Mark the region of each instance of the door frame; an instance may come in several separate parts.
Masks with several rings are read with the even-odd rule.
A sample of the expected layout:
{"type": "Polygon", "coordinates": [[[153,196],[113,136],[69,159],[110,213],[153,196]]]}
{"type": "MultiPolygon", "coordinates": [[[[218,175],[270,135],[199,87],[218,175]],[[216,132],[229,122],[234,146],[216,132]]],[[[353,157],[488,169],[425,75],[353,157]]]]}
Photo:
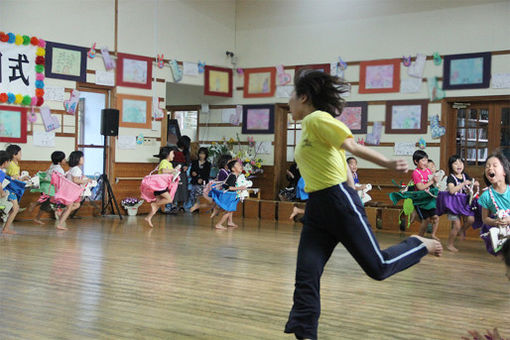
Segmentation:
{"type": "MultiPolygon", "coordinates": [[[[446,131],[445,135],[441,137],[440,160],[440,168],[446,169],[448,165],[448,159],[451,155],[456,153],[456,134],[450,129],[456,129],[456,118],[457,120],[456,110],[452,106],[453,103],[460,102],[472,103],[474,104],[490,102],[491,109],[494,110],[497,105],[507,103],[510,105],[510,95],[496,95],[494,96],[476,96],[450,97],[444,98],[441,102],[441,124],[446,127],[446,131]]],[[[494,119],[489,121],[489,134],[493,131],[498,131],[498,124],[494,119]]]]}

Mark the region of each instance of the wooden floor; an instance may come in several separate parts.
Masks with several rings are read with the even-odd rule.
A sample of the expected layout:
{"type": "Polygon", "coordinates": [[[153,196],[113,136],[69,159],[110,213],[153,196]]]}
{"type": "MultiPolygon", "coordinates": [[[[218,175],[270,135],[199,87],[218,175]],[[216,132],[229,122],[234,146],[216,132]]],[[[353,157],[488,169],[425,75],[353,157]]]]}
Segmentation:
{"type": "MultiPolygon", "coordinates": [[[[121,222],[113,217],[70,220],[70,231],[58,232],[51,226],[38,226],[19,221],[14,227],[18,235],[0,237],[0,339],[294,339],[282,332],[291,306],[297,245],[301,227],[249,220],[239,221],[240,229],[225,231],[215,231],[205,216],[171,216],[157,215],[153,231],[145,227],[141,217],[130,217],[121,222]]],[[[341,245],[335,250],[322,279],[322,313],[319,329],[319,339],[460,339],[470,329],[483,330],[497,326],[506,337],[510,337],[510,284],[505,277],[503,264],[487,254],[480,242],[466,241],[458,246],[461,252],[457,254],[446,253],[443,258],[426,257],[420,264],[382,282],[371,280],[365,275],[341,245]]],[[[377,237],[383,247],[399,242],[400,235],[378,233],[377,237]]]]}

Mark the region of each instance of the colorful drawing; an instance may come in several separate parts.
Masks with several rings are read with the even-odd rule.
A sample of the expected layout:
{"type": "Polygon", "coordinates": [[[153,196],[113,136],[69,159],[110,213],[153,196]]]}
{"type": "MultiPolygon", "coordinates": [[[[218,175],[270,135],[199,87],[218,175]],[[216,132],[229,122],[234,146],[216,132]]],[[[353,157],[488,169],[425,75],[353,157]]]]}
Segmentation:
{"type": "Polygon", "coordinates": [[[21,138],[21,116],[20,112],[7,110],[0,110],[0,138],[21,138]]]}
{"type": "Polygon", "coordinates": [[[209,91],[214,92],[222,92],[224,93],[229,92],[229,74],[225,72],[212,70],[209,73],[209,91]]]}
{"type": "Polygon", "coordinates": [[[459,59],[451,60],[450,75],[450,85],[473,84],[479,84],[483,82],[484,70],[484,61],[482,57],[477,58],[459,59]]]}
{"type": "Polygon", "coordinates": [[[270,115],[270,111],[267,109],[252,109],[248,111],[247,120],[247,128],[251,130],[267,130],[269,127],[270,115]]]}
{"type": "Polygon", "coordinates": [[[249,87],[248,91],[251,93],[265,93],[263,94],[269,93],[270,89],[270,85],[271,73],[267,72],[268,73],[254,73],[250,75],[249,83],[249,87]]]}
{"type": "Polygon", "coordinates": [[[115,69],[116,65],[116,61],[111,58],[109,51],[107,47],[103,47],[102,49],[101,47],[101,54],[103,58],[104,64],[107,71],[114,69],[115,69]]]}
{"type": "Polygon", "coordinates": [[[422,105],[404,105],[400,106],[396,105],[392,107],[392,118],[391,129],[403,129],[405,130],[410,129],[421,129],[421,117],[422,105]]]}
{"type": "Polygon", "coordinates": [[[74,50],[59,48],[53,48],[52,73],[76,76],[80,76],[81,64],[81,52],[74,50]]]}
{"type": "Polygon", "coordinates": [[[145,61],[125,58],[123,61],[123,80],[124,82],[144,84],[147,83],[147,62],[145,61]]]}
{"type": "Polygon", "coordinates": [[[63,102],[64,108],[67,113],[74,115],[77,109],[80,95],[80,92],[77,90],[73,90],[71,94],[70,99],[63,102]]]}
{"type": "Polygon", "coordinates": [[[287,84],[291,82],[291,76],[290,74],[285,72],[284,67],[283,65],[278,65],[276,66],[278,77],[278,85],[282,86],[287,84]]]}
{"type": "Polygon", "coordinates": [[[122,115],[122,123],[130,123],[145,124],[147,115],[147,104],[145,101],[126,99],[124,99],[122,105],[123,112],[122,115]]]}
{"type": "Polygon", "coordinates": [[[393,83],[394,65],[376,65],[374,66],[367,66],[366,71],[366,79],[365,83],[366,89],[384,89],[393,87],[393,83]]]}
{"type": "Polygon", "coordinates": [[[348,126],[350,130],[357,130],[361,129],[361,122],[362,108],[360,107],[345,107],[338,119],[348,126]]]}

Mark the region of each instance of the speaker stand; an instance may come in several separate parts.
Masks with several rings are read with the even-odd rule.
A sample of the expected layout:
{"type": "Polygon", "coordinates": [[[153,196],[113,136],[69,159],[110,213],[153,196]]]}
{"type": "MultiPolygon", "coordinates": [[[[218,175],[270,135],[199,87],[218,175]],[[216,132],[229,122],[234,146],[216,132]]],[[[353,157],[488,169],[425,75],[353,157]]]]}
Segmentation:
{"type": "Polygon", "coordinates": [[[106,164],[107,156],[106,158],[107,141],[107,137],[105,134],[104,138],[103,161],[103,173],[100,177],[102,194],[101,197],[101,215],[105,215],[108,207],[110,207],[111,213],[113,215],[117,214],[121,220],[123,219],[114,194],[107,176],[106,173],[106,164]],[[114,212],[116,208],[117,213],[114,212]]]}

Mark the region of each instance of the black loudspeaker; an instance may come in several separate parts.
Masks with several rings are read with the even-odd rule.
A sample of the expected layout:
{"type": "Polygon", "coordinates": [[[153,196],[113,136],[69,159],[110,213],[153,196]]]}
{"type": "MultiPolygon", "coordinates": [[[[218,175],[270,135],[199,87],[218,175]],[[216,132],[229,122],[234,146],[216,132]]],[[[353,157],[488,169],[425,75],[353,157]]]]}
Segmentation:
{"type": "Polygon", "coordinates": [[[103,109],[101,112],[101,135],[106,136],[118,136],[119,120],[119,110],[115,109],[103,109]]]}

